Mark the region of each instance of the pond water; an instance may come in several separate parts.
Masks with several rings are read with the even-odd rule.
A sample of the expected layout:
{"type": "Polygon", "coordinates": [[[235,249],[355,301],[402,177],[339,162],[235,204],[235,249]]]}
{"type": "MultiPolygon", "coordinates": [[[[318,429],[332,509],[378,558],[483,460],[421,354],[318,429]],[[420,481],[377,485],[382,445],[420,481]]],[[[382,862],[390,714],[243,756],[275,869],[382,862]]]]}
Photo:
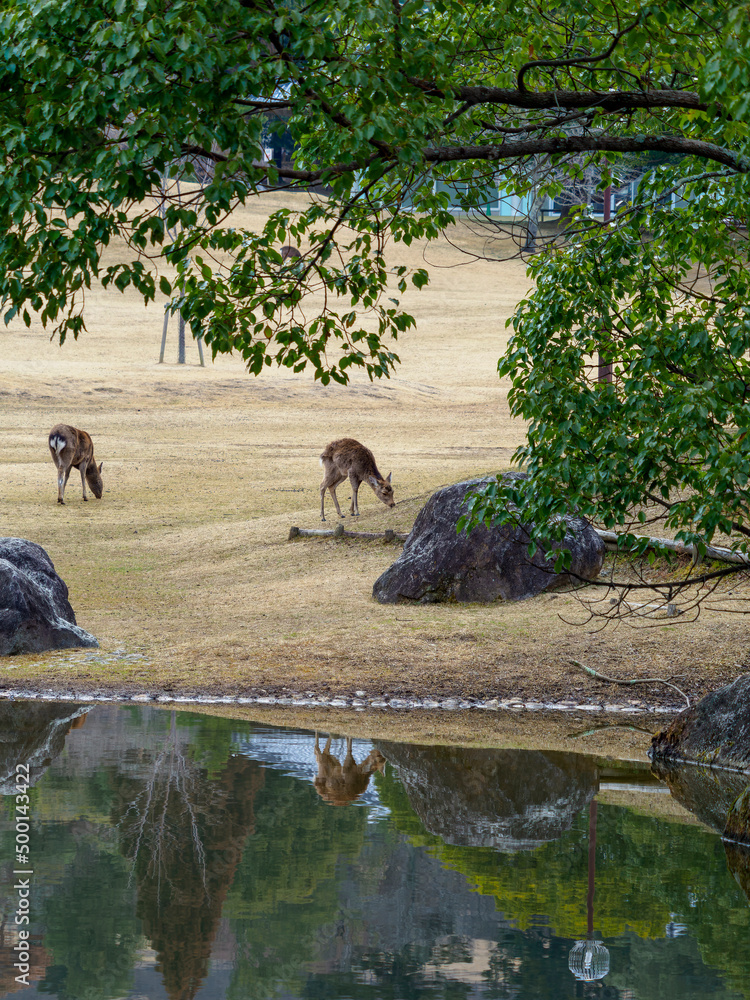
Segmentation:
{"type": "Polygon", "coordinates": [[[0,703],[0,774],[2,778],[0,991],[83,1000],[145,998],[420,1000],[611,998],[736,998],[750,996],[750,871],[744,850],[725,845],[717,832],[730,803],[747,785],[743,777],[688,769],[656,778],[648,766],[561,753],[433,747],[333,738],[259,724],[145,707],[87,706],[0,703]]]}

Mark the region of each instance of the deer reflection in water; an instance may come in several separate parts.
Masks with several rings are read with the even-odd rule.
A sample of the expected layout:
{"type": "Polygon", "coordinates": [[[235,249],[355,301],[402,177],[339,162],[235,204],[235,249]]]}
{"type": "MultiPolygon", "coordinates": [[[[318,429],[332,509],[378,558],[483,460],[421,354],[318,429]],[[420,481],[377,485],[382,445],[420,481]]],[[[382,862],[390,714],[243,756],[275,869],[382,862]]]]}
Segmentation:
{"type": "Polygon", "coordinates": [[[313,784],[321,798],[333,805],[345,805],[357,799],[366,789],[373,773],[384,769],[386,760],[378,750],[373,749],[361,763],[357,764],[352,751],[352,737],[346,737],[346,754],[342,763],[330,751],[332,738],[329,734],[324,748],[320,750],[318,734],[316,731],[314,749],[318,772],[313,784]]]}

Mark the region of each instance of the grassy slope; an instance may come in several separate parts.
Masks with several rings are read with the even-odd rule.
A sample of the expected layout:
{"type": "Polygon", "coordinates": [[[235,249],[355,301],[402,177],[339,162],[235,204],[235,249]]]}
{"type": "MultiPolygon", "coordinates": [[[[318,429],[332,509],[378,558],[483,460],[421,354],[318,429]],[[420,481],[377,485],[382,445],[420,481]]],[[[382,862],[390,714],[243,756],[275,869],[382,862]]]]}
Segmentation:
{"type": "MultiPolygon", "coordinates": [[[[603,690],[568,664],[571,657],[623,676],[675,676],[694,694],[736,675],[746,654],[744,618],[707,612],[695,623],[664,628],[591,630],[580,606],[571,596],[546,595],[517,605],[380,606],[371,599],[372,583],[399,551],[383,542],[287,540],[289,525],[318,526],[319,451],[336,436],[355,436],[372,448],[382,472],[392,471],[398,507],[390,512],[363,486],[359,525],[363,530],[408,529],[425,498],[439,485],[506,467],[524,429],[509,418],[505,387],[498,382],[494,366],[506,340],[505,321],[528,287],[521,263],[470,261],[444,242],[432,247],[391,248],[391,262],[432,265],[431,286],[408,297],[419,326],[399,344],[403,363],[394,380],[374,385],[358,377],[350,387],[321,387],[309,376],[268,369],[258,380],[246,375],[239,359],[223,358],[201,370],[194,345],[189,346],[189,366],[175,366],[176,331],[170,332],[170,364],[157,365],[162,316],[160,305],[146,309],[133,295],[93,290],[86,303],[88,333],[61,348],[38,327],[13,326],[3,334],[0,386],[1,497],[3,533],[34,539],[46,548],[69,587],[79,623],[100,638],[104,655],[95,660],[78,652],[16,658],[0,667],[0,681],[16,686],[243,692],[261,689],[419,693],[600,699],[603,690]],[[46,446],[47,431],[60,420],[90,431],[105,478],[104,499],[83,504],[75,472],[71,477],[66,507],[56,505],[55,473],[46,446]]],[[[485,238],[459,226],[456,241],[479,250],[485,238]]],[[[626,701],[630,690],[608,688],[602,697],[626,701]]],[[[239,222],[257,224],[259,210],[246,210],[239,222]]],[[[637,693],[652,701],[663,688],[637,693]]]]}

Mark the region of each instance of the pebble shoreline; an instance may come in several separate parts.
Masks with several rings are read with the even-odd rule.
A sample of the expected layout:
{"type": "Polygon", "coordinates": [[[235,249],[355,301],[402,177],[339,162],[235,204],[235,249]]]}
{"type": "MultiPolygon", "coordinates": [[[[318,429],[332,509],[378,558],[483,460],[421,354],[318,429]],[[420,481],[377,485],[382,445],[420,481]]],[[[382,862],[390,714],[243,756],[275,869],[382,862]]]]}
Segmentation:
{"type": "Polygon", "coordinates": [[[200,695],[174,695],[140,692],[132,694],[116,693],[13,689],[0,690],[0,700],[36,700],[70,702],[107,702],[188,706],[193,705],[221,705],[352,709],[356,711],[379,710],[426,710],[458,711],[477,710],[500,711],[547,711],[642,715],[647,714],[677,714],[684,706],[673,706],[611,703],[522,701],[518,699],[401,698],[385,696],[367,697],[330,697],[292,695],[220,696],[200,695]]]}

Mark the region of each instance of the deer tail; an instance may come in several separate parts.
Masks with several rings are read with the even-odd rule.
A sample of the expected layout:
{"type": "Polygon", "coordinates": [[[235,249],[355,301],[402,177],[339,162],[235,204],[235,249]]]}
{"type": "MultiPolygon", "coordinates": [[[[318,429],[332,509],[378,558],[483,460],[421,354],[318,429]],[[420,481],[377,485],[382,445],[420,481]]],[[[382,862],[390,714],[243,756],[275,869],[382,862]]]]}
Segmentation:
{"type": "Polygon", "coordinates": [[[66,444],[65,438],[59,435],[54,435],[49,437],[49,443],[50,447],[56,451],[58,455],[64,448],[66,444]]]}

